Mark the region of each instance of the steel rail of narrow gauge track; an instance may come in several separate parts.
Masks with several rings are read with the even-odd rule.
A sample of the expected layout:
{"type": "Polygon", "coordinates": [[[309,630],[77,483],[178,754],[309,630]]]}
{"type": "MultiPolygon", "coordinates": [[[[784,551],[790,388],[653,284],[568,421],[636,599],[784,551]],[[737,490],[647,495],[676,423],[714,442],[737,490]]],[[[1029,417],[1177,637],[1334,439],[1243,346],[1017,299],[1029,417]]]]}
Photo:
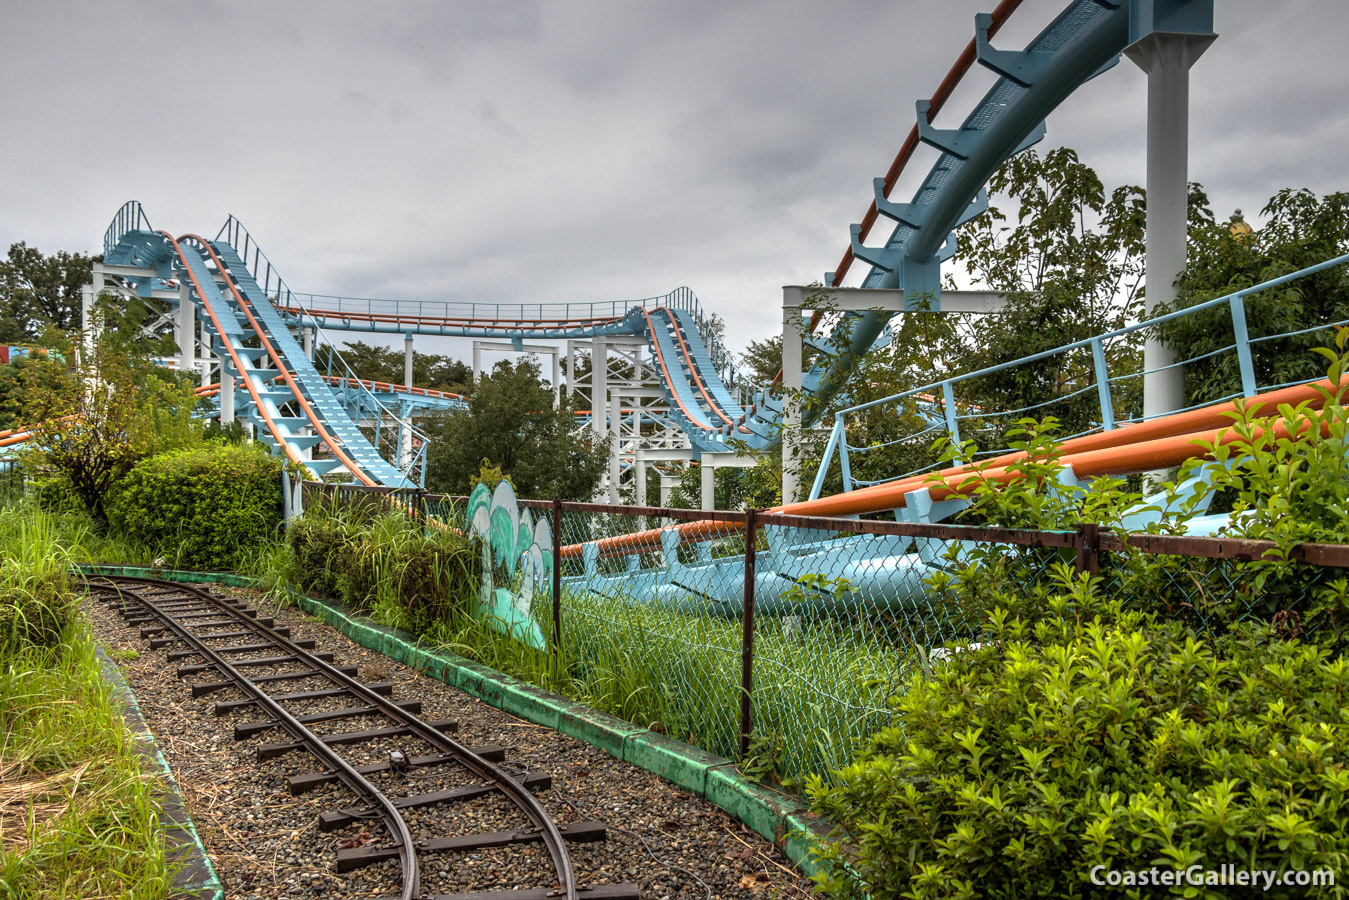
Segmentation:
{"type": "MultiPolygon", "coordinates": [[[[345,785],[379,811],[397,845],[403,872],[402,900],[420,897],[420,878],[415,843],[393,799],[389,798],[314,733],[214,649],[203,642],[203,636],[194,635],[173,614],[142,593],[146,587],[175,592],[211,607],[211,612],[223,614],[290,655],[292,660],[331,682],[439,750],[507,796],[533,823],[550,854],[561,890],[544,892],[545,896],[578,900],[575,872],[559,829],[528,787],[482,756],[308,651],[289,638],[221,598],[192,585],[136,576],[86,576],[90,589],[115,593],[125,611],[127,598],[144,607],[166,630],[224,675],[229,682],[331,770],[345,785]]],[[[636,896],[636,886],[614,885],[587,890],[588,896],[636,896]]]]}

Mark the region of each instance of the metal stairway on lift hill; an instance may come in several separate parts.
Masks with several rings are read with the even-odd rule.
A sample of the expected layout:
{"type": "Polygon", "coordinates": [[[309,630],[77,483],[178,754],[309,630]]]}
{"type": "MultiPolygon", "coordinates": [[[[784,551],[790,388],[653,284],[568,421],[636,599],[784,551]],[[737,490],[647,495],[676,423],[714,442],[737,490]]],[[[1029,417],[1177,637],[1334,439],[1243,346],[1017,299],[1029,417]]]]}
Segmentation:
{"type": "Polygon", "coordinates": [[[412,486],[406,475],[381,457],[350,417],[326,380],[307,358],[299,342],[292,336],[281,315],[266,296],[232,246],[222,241],[213,241],[211,245],[226,268],[226,272],[261,325],[270,341],[282,357],[280,363],[289,367],[293,377],[308,404],[322,419],[329,432],[340,441],[346,454],[354,460],[366,474],[385,486],[403,487],[412,486]]]}
{"type": "Polygon", "coordinates": [[[166,282],[177,277],[191,286],[190,294],[225,372],[240,381],[236,391],[238,413],[255,427],[256,436],[319,478],[344,465],[358,481],[384,486],[409,487],[414,485],[405,474],[380,456],[307,357],[234,249],[223,241],[207,242],[192,237],[176,241],[164,233],[152,231],[138,204],[130,203],[119,213],[105,238],[105,264],[147,269],[138,289],[148,296],[152,281],[166,282]],[[322,443],[332,454],[331,458],[307,459],[305,452],[322,443]],[[298,407],[300,415],[285,411],[287,407],[298,407]]]}

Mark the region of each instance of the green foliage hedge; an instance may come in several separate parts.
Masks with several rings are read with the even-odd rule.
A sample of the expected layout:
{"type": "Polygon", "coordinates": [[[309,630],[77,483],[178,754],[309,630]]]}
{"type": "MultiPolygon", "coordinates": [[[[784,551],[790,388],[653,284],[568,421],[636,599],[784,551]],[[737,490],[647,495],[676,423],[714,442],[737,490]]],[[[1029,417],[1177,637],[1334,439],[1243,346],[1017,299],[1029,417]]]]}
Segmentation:
{"type": "Polygon", "coordinates": [[[426,632],[467,612],[479,586],[478,556],[460,531],[421,525],[400,512],[357,507],[338,512],[318,503],[289,525],[285,538],[294,560],[296,582],[308,592],[339,598],[353,606],[372,611],[381,622],[416,633],[426,632]]]}
{"type": "MultiPolygon", "coordinates": [[[[895,725],[875,734],[866,753],[828,782],[816,777],[807,787],[815,810],[835,823],[834,841],[819,844],[825,892],[847,898],[1091,897],[1116,893],[1090,881],[1093,866],[1126,873],[1157,868],[1173,878],[1193,866],[1283,871],[1321,869],[1343,874],[1349,857],[1349,659],[1349,581],[1340,571],[1296,564],[1291,549],[1307,541],[1343,542],[1349,534],[1349,415],[1344,389],[1325,392],[1324,405],[1238,410],[1228,438],[1208,446],[1215,463],[1198,495],[1184,502],[1172,491],[1151,531],[1174,531],[1214,493],[1224,497],[1234,516],[1225,533],[1275,543],[1261,559],[1239,563],[1127,552],[1104,555],[1100,577],[1082,581],[1053,549],[981,547],[929,579],[933,593],[963,611],[967,642],[953,641],[891,701],[895,725]]],[[[1021,481],[999,488],[977,485],[965,519],[1010,527],[1067,528],[1082,521],[1113,525],[1143,500],[1117,479],[1098,479],[1089,491],[1063,488],[1057,452],[1041,424],[1023,423],[1021,481]]],[[[1248,888],[1181,881],[1161,889],[1180,896],[1343,896],[1344,886],[1248,888]]],[[[1332,384],[1349,373],[1349,331],[1327,356],[1332,384]]]]}
{"type": "Polygon", "coordinates": [[[219,446],[163,453],[143,460],[119,482],[109,508],[109,521],[132,541],[153,548],[174,567],[219,570],[233,568],[242,555],[274,535],[281,523],[282,507],[281,475],[285,464],[258,445],[241,446],[219,446]]]}
{"type": "Polygon", "coordinates": [[[831,785],[815,777],[808,788],[816,810],[838,823],[837,841],[820,846],[827,867],[822,886],[833,896],[862,898],[1087,897],[1102,893],[1088,878],[1094,865],[1119,870],[1223,865],[1274,870],[1327,868],[1343,873],[1349,857],[1349,775],[1342,763],[1349,749],[1349,661],[1316,643],[1282,638],[1264,623],[1245,623],[1213,639],[1099,598],[1100,581],[1078,581],[1067,567],[1058,567],[1052,583],[1022,598],[1010,593],[990,615],[983,643],[954,653],[893,701],[900,725],[877,732],[868,751],[831,785]]]}

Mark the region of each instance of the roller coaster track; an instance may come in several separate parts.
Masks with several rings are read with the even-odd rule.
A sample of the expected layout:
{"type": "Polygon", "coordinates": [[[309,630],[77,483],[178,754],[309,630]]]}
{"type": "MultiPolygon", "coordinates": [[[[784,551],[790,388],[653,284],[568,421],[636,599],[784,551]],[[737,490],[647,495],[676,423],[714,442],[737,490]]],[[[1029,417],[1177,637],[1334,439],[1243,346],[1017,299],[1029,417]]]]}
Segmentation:
{"type": "Polygon", "coordinates": [[[190,235],[177,240],[165,232],[153,232],[138,204],[128,204],[115,220],[105,241],[105,262],[155,271],[162,280],[175,273],[190,285],[192,296],[212,337],[215,350],[229,374],[240,379],[246,393],[245,416],[259,428],[258,437],[272,444],[283,455],[320,477],[342,466],[363,485],[412,486],[407,476],[380,456],[331,390],[326,378],[312,366],[283,320],[231,246],[190,235]],[[303,451],[322,443],[331,456],[326,459],[307,459],[303,451]],[[112,232],[127,221],[142,227],[122,231],[112,241],[112,232]],[[285,414],[284,406],[294,407],[299,414],[285,414]]]}
{"type": "MultiPolygon", "coordinates": [[[[989,42],[1021,2],[1005,0],[990,14],[976,17],[976,33],[930,99],[917,103],[917,120],[886,175],[876,180],[874,200],[859,225],[853,226],[850,245],[828,281],[839,284],[856,259],[870,265],[863,287],[900,288],[916,298],[923,295],[940,307],[939,265],[954,251],[952,230],[987,208],[983,186],[1000,163],[1043,137],[1045,118],[1080,85],[1117,61],[1127,41],[1129,0],[1074,0],[1022,51],[995,50],[989,42]],[[976,61],[1000,76],[957,129],[939,130],[931,123],[976,61]],[[941,152],[909,203],[896,203],[888,197],[921,142],[941,152]],[[879,248],[862,244],[882,216],[895,222],[890,238],[879,248]]],[[[766,387],[757,389],[747,404],[727,382],[738,382],[728,355],[710,333],[698,301],[684,288],[664,298],[623,303],[505,305],[392,301],[295,294],[288,289],[272,291],[273,270],[239,222],[231,216],[217,238],[238,248],[239,256],[292,324],[312,321],[330,329],[505,338],[589,338],[617,335],[645,335],[656,358],[671,416],[700,451],[725,451],[734,440],[762,450],[780,441],[781,404],[766,387]]],[[[860,357],[878,339],[892,313],[845,313],[826,340],[812,342],[823,351],[802,384],[815,401],[806,405],[806,426],[844,385],[860,357]]]]}
{"type": "MultiPolygon", "coordinates": [[[[309,326],[340,330],[521,339],[598,338],[613,335],[642,336],[648,341],[671,420],[685,433],[696,451],[725,451],[742,442],[752,448],[769,449],[780,440],[783,405],[767,386],[747,392],[692,292],[682,288],[662,297],[629,302],[516,305],[390,301],[303,294],[292,292],[240,222],[231,215],[213,242],[193,237],[187,255],[173,243],[176,262],[206,297],[198,300],[249,394],[247,413],[281,452],[297,460],[296,448],[323,444],[331,459],[303,462],[319,474],[343,465],[360,481],[390,485],[407,484],[406,476],[380,458],[301,351],[290,330],[309,326]],[[226,296],[214,289],[211,272],[225,274],[226,296]],[[256,335],[260,348],[243,343],[246,335],[256,335]],[[282,416],[278,402],[300,413],[282,416]]],[[[1003,0],[991,14],[976,16],[975,33],[931,97],[916,103],[916,121],[886,174],[874,182],[874,198],[827,283],[840,284],[857,260],[870,266],[861,279],[863,288],[901,288],[909,300],[940,306],[940,263],[954,252],[953,230],[987,208],[984,185],[1002,162],[1044,137],[1046,117],[1081,85],[1117,61],[1128,40],[1131,0],[1073,0],[1022,50],[994,49],[990,42],[1021,2],[1003,0]],[[975,62],[994,72],[995,82],[955,128],[939,129],[933,123],[975,62]],[[907,203],[889,198],[920,143],[937,148],[938,156],[907,203]],[[882,217],[895,224],[881,247],[864,244],[882,217]]],[[[842,313],[826,338],[810,339],[820,354],[802,382],[807,395],[802,424],[809,426],[849,379],[861,355],[875,343],[893,313],[867,311],[842,313]]],[[[114,261],[165,269],[165,251],[153,241],[139,204],[125,206],[105,235],[105,253],[114,261]]]]}

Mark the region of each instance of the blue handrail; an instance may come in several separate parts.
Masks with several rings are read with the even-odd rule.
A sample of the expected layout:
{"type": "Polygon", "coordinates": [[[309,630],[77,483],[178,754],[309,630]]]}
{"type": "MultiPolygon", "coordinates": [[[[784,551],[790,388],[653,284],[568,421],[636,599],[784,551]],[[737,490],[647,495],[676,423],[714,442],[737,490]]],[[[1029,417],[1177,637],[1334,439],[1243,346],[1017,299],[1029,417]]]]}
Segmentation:
{"type": "MultiPolygon", "coordinates": [[[[1309,329],[1300,329],[1282,334],[1251,337],[1246,324],[1245,298],[1349,262],[1349,253],[1332,259],[1181,309],[1042,352],[954,376],[836,411],[826,449],[812,487],[811,498],[818,497],[834,456],[838,455],[844,476],[844,491],[851,490],[854,482],[850,474],[849,452],[867,452],[870,448],[851,447],[846,440],[847,417],[876,407],[891,406],[923,396],[940,395],[947,437],[959,444],[959,422],[1032,412],[1091,391],[1092,384],[1082,385],[1064,395],[1018,410],[961,410],[954,396],[955,385],[1075,351],[1089,349],[1100,408],[1099,429],[1110,430],[1117,424],[1110,386],[1143,376],[1148,370],[1110,375],[1104,350],[1106,343],[1164,324],[1225,306],[1229,310],[1235,341],[1193,359],[1179,361],[1152,371],[1173,368],[1235,350],[1242,391],[1235,396],[1253,396],[1261,389],[1255,373],[1252,345],[1281,337],[1296,336],[1346,323],[1328,322],[1309,329]]],[[[892,444],[917,438],[917,434],[886,443],[892,444]]],[[[1264,385],[1265,390],[1283,385],[1264,385]]]]}

